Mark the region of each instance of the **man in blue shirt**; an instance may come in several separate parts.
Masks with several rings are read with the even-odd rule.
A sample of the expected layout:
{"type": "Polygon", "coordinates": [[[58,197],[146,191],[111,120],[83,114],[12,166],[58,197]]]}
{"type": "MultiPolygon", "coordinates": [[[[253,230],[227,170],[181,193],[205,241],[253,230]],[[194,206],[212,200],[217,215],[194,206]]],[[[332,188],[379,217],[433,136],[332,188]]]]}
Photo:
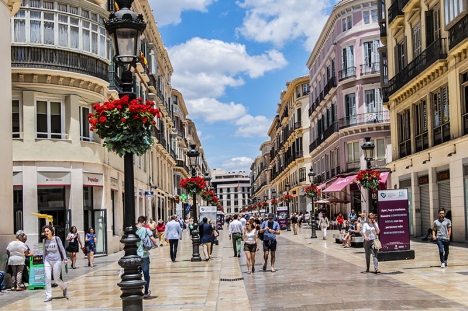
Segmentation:
{"type": "Polygon", "coordinates": [[[268,216],[268,220],[263,222],[259,233],[264,233],[263,243],[264,257],[264,261],[263,270],[266,270],[268,260],[269,252],[271,252],[271,272],[275,272],[274,266],[275,262],[275,255],[277,246],[276,235],[280,235],[280,227],[277,221],[274,221],[274,214],[269,212],[268,216]]]}
{"type": "Polygon", "coordinates": [[[4,271],[0,271],[0,293],[4,288],[4,271]]]}
{"type": "Polygon", "coordinates": [[[137,255],[143,258],[143,263],[141,267],[142,272],[145,280],[146,281],[144,294],[144,298],[150,298],[151,292],[149,289],[150,281],[150,276],[149,272],[150,268],[150,255],[149,251],[145,250],[143,247],[143,239],[149,236],[154,245],[157,245],[157,242],[152,233],[150,229],[145,227],[146,225],[146,217],[141,215],[138,219],[136,234],[141,240],[137,243],[138,248],[137,251],[137,255]]]}
{"type": "Polygon", "coordinates": [[[354,219],[357,219],[357,213],[356,215],[354,208],[353,210],[352,208],[351,213],[348,214],[348,220],[350,221],[354,219]]]}
{"type": "Polygon", "coordinates": [[[166,230],[165,228],[164,239],[167,241],[165,242],[169,241],[170,249],[170,255],[172,262],[175,262],[177,253],[178,243],[179,239],[182,240],[182,230],[179,223],[177,219],[177,215],[173,215],[172,217],[171,215],[171,221],[166,224],[166,230]]]}

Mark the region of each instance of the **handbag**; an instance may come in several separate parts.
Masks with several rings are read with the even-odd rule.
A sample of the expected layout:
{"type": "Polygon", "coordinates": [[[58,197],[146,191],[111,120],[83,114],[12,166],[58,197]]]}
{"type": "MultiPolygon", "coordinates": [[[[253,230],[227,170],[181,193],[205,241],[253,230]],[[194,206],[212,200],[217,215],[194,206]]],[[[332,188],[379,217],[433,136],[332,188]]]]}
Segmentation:
{"type": "Polygon", "coordinates": [[[86,246],[82,246],[81,249],[85,256],[86,254],[87,256],[87,251],[86,246]]]}
{"type": "Polygon", "coordinates": [[[383,247],[382,246],[380,240],[377,238],[373,240],[374,249],[379,250],[383,247]]]}

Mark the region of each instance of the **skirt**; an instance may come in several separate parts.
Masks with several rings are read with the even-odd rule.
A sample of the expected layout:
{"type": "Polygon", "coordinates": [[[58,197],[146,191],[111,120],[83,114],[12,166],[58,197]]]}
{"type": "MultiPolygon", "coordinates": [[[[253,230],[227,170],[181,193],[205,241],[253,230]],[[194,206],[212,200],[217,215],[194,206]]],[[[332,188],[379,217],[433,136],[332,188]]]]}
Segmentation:
{"type": "Polygon", "coordinates": [[[78,242],[69,242],[69,244],[67,248],[65,249],[69,252],[78,253],[79,251],[78,242]]]}

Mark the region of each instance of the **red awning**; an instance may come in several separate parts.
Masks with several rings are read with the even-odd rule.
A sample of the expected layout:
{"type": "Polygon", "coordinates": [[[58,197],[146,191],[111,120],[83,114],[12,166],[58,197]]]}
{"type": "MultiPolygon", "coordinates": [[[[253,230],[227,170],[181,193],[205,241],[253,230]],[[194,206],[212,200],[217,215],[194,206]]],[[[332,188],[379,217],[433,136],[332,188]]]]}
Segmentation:
{"type": "Polygon", "coordinates": [[[381,172],[380,174],[380,178],[379,182],[385,184],[388,177],[390,173],[391,172],[381,172]]]}
{"type": "Polygon", "coordinates": [[[350,183],[354,180],[357,175],[349,175],[351,176],[342,177],[338,178],[331,186],[324,190],[322,191],[325,192],[336,192],[340,191],[344,188],[350,183]]]}

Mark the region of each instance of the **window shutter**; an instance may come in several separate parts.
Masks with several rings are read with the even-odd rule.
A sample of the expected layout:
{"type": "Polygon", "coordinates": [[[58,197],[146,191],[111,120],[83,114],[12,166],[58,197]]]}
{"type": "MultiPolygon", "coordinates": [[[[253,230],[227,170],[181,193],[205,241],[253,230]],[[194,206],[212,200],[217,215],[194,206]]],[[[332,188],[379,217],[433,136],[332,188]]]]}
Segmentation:
{"type": "Polygon", "coordinates": [[[347,52],[348,60],[348,67],[354,67],[354,59],[353,46],[349,46],[348,49],[348,54],[347,52]]]}
{"type": "Polygon", "coordinates": [[[408,62],[407,47],[407,37],[405,36],[403,40],[403,68],[407,66],[408,62]]]}
{"type": "Polygon", "coordinates": [[[368,67],[370,67],[371,63],[371,57],[370,52],[371,48],[370,46],[371,42],[364,42],[364,64],[368,67]]]}
{"type": "Polygon", "coordinates": [[[380,45],[378,40],[374,40],[373,43],[372,49],[371,64],[377,64],[381,61],[380,60],[378,49],[380,45]]]}
{"type": "Polygon", "coordinates": [[[395,64],[394,62],[395,68],[395,76],[398,72],[399,74],[399,56],[398,49],[399,45],[397,43],[394,48],[394,56],[395,64]]]}
{"type": "Polygon", "coordinates": [[[434,40],[433,19],[433,14],[431,11],[427,11],[425,12],[426,28],[426,49],[434,40]]]}

